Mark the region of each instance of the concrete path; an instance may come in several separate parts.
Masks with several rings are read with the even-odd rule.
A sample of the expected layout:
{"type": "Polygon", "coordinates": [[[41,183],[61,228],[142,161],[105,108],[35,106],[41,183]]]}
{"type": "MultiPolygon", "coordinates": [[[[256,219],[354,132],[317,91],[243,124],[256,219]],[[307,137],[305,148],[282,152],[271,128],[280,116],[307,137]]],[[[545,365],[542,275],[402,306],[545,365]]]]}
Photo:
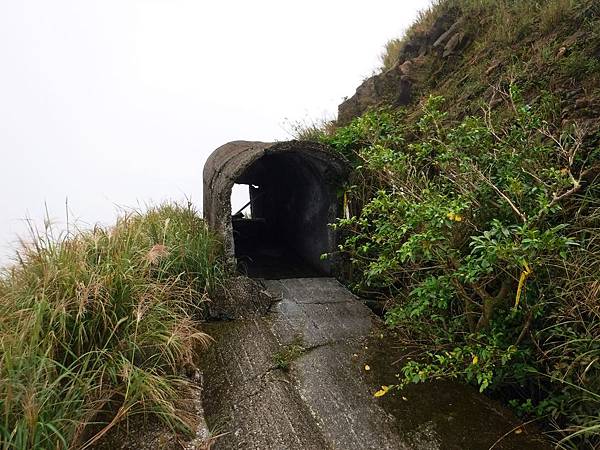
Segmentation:
{"type": "Polygon", "coordinates": [[[215,442],[214,449],[278,450],[455,449],[459,450],[514,449],[545,449],[550,448],[537,436],[521,426],[508,411],[470,388],[459,384],[443,383],[411,386],[400,393],[391,393],[378,399],[373,396],[380,386],[395,383],[393,360],[398,356],[398,349],[386,348],[387,340],[382,338],[381,320],[333,278],[304,278],[264,281],[267,290],[278,299],[266,317],[255,317],[228,322],[210,323],[205,329],[216,341],[206,358],[203,369],[205,380],[204,407],[208,424],[214,434],[225,434],[215,442]]]}

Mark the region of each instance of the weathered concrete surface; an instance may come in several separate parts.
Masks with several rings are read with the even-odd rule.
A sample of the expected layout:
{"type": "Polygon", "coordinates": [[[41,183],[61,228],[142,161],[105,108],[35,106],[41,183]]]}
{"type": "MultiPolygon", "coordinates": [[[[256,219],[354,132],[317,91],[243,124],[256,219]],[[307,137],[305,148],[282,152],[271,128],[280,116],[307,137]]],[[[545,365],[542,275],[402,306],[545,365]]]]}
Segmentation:
{"type": "Polygon", "coordinates": [[[267,219],[273,219],[272,232],[288,231],[290,242],[302,257],[325,273],[329,273],[329,261],[320,259],[321,254],[336,250],[335,232],[326,225],[334,222],[338,214],[336,191],[348,170],[348,164],[340,154],[332,151],[328,146],[316,142],[294,141],[271,143],[243,141],[235,141],[226,144],[215,150],[205,163],[203,175],[204,182],[203,201],[204,216],[211,230],[222,236],[225,253],[231,266],[235,266],[235,252],[231,212],[231,193],[234,183],[257,184],[272,198],[265,202],[271,214],[267,219]]]}
{"type": "Polygon", "coordinates": [[[334,279],[319,278],[264,281],[267,291],[279,299],[266,317],[208,324],[205,330],[217,340],[204,360],[205,389],[204,404],[208,423],[214,433],[225,433],[214,445],[214,449],[278,449],[285,450],[320,449],[415,449],[419,450],[438,449],[485,450],[495,444],[495,449],[547,449],[546,445],[525,429],[519,428],[519,435],[510,431],[519,425],[506,410],[467,387],[448,383],[409,387],[399,395],[390,394],[378,399],[372,395],[383,384],[393,383],[393,349],[384,347],[387,340],[380,339],[381,322],[373,313],[334,279]]]}
{"type": "Polygon", "coordinates": [[[217,289],[207,306],[208,311],[208,315],[211,319],[226,320],[230,320],[239,319],[255,315],[264,315],[270,307],[273,301],[273,297],[266,292],[261,284],[253,279],[243,276],[236,276],[225,280],[224,284],[217,289]]]}
{"type": "Polygon", "coordinates": [[[207,390],[204,397],[204,405],[209,425],[217,434],[227,433],[217,441],[215,448],[250,449],[327,449],[326,445],[307,407],[287,376],[276,368],[272,357],[280,349],[266,319],[256,318],[218,324],[206,328],[217,341],[212,353],[206,358],[205,373],[207,390]]]}

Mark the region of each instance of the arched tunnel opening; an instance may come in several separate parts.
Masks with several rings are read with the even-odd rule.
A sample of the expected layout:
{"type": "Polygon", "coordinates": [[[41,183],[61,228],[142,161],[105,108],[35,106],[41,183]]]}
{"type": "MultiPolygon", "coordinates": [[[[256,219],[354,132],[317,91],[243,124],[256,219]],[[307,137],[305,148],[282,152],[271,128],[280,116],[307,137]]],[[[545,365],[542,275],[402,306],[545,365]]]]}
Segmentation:
{"type": "Polygon", "coordinates": [[[232,227],[236,259],[239,269],[252,277],[275,278],[310,277],[330,274],[330,263],[321,256],[331,250],[330,234],[331,208],[337,204],[336,194],[325,180],[327,167],[301,153],[288,152],[265,155],[254,162],[234,181],[239,185],[247,185],[250,200],[241,211],[232,211],[232,227]]]}
{"type": "Polygon", "coordinates": [[[273,143],[234,141],[215,150],[205,165],[204,176],[204,214],[209,226],[222,235],[226,255],[232,265],[236,265],[239,271],[251,277],[270,278],[283,278],[324,276],[333,275],[337,266],[334,259],[321,257],[335,252],[337,245],[335,231],[329,226],[339,215],[341,204],[338,193],[348,169],[346,160],[322,144],[296,141],[273,143]],[[242,188],[246,190],[248,201],[232,210],[232,191],[239,193],[242,188]]]}

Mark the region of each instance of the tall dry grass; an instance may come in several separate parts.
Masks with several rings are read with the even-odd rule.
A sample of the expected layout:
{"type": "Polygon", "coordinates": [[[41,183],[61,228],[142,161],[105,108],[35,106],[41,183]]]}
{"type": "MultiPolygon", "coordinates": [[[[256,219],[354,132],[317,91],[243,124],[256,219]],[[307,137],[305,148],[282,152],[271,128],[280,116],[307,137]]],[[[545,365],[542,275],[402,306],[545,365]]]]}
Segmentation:
{"type": "Polygon", "coordinates": [[[96,227],[92,230],[54,236],[51,226],[39,231],[32,229],[30,241],[21,245],[15,265],[5,269],[0,279],[0,440],[2,449],[63,448],[86,448],[93,444],[114,424],[133,414],[154,414],[174,428],[185,430],[189,421],[176,406],[187,381],[179,374],[182,366],[190,362],[196,346],[207,344],[208,337],[198,329],[195,317],[206,294],[218,284],[222,274],[219,244],[190,205],[165,204],[142,212],[128,212],[111,228],[96,227]]]}
{"type": "Polygon", "coordinates": [[[539,334],[543,337],[541,348],[544,353],[545,372],[551,381],[561,393],[555,402],[553,414],[561,437],[560,446],[565,449],[596,448],[600,447],[600,209],[597,204],[575,214],[572,220],[573,234],[584,244],[571,249],[568,260],[556,262],[557,274],[555,296],[556,308],[549,321],[551,325],[539,334]],[[569,420],[559,420],[566,415],[569,420]]]}

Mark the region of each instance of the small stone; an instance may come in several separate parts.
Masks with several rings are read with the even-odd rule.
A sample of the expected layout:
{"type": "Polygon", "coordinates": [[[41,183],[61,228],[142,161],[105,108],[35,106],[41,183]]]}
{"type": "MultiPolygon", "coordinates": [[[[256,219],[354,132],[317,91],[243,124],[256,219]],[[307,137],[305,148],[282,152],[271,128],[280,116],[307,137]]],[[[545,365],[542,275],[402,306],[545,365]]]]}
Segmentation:
{"type": "Polygon", "coordinates": [[[585,36],[585,32],[583,30],[579,30],[570,36],[562,42],[561,47],[569,48],[576,44],[579,40],[585,36]]]}
{"type": "Polygon", "coordinates": [[[413,66],[413,62],[411,60],[407,60],[401,65],[399,67],[400,72],[404,75],[410,75],[411,70],[413,66]]]}
{"type": "Polygon", "coordinates": [[[462,18],[457,21],[445,32],[434,42],[433,47],[434,48],[441,46],[452,34],[463,22],[462,18]]]}
{"type": "Polygon", "coordinates": [[[465,35],[464,32],[458,32],[452,36],[444,48],[443,56],[444,58],[454,53],[462,41],[465,35]]]}

